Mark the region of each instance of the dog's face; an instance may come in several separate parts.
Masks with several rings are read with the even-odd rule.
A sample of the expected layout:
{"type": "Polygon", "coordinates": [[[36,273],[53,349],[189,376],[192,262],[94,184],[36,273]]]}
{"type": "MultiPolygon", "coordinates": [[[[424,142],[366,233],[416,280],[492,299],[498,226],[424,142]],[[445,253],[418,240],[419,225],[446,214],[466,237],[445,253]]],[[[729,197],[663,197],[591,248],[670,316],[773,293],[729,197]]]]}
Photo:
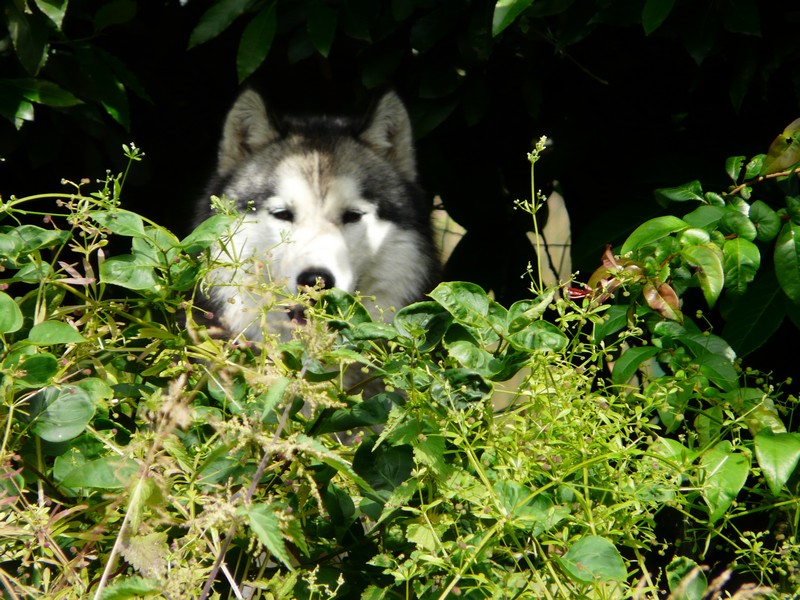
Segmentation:
{"type": "Polygon", "coordinates": [[[234,199],[246,218],[226,246],[234,264],[217,269],[212,275],[212,297],[222,309],[221,320],[230,331],[258,339],[263,326],[284,334],[295,324],[304,322],[303,313],[291,300],[270,298],[266,292],[268,282],[280,284],[288,296],[306,288],[337,288],[374,297],[378,306],[398,308],[420,297],[435,270],[427,216],[414,186],[416,176],[408,118],[402,105],[393,93],[384,97],[366,127],[358,133],[351,121],[335,119],[292,120],[282,131],[268,120],[261,98],[246,91],[229,114],[220,150],[219,193],[234,199]]]}

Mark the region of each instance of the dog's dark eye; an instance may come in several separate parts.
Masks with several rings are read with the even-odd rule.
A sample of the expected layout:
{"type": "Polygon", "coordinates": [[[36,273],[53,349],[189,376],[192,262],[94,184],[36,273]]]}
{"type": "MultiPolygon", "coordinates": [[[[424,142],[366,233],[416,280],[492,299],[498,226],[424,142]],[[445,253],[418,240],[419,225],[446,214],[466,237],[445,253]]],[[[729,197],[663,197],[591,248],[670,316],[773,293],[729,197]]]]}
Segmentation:
{"type": "Polygon", "coordinates": [[[348,224],[355,223],[361,220],[364,214],[363,212],[356,210],[348,210],[343,213],[342,218],[343,224],[348,224]]]}
{"type": "Polygon", "coordinates": [[[294,215],[292,211],[288,209],[277,209],[270,212],[273,217],[279,220],[290,222],[294,222],[294,215]]]}

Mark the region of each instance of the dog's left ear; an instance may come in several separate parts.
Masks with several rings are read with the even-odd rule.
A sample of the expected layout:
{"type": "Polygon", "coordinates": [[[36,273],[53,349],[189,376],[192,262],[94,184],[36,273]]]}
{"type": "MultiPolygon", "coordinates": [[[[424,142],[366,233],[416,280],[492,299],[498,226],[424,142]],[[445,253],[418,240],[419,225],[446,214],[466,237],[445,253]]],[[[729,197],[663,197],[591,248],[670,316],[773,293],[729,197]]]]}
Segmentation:
{"type": "Polygon", "coordinates": [[[359,137],[393,165],[405,176],[412,181],[416,181],[417,175],[413,144],[413,138],[410,120],[405,107],[399,97],[393,92],[387,92],[378,102],[372,113],[367,119],[367,125],[359,137]]]}

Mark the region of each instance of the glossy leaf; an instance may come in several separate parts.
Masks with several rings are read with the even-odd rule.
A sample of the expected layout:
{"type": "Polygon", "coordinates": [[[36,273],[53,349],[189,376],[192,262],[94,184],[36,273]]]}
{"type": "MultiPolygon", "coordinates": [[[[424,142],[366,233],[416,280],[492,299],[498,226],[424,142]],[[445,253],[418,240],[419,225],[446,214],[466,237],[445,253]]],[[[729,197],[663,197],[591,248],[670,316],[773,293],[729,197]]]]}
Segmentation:
{"type": "Polygon", "coordinates": [[[238,48],[236,62],[238,79],[240,83],[256,71],[268,55],[277,28],[276,3],[272,2],[265,7],[249,22],[242,35],[238,48]]]}
{"type": "Polygon", "coordinates": [[[661,350],[654,346],[629,347],[614,364],[612,374],[612,380],[615,385],[625,385],[634,376],[636,372],[645,361],[657,355],[661,350]]]}
{"type": "Polygon", "coordinates": [[[759,465],[773,495],[777,496],[784,487],[795,470],[800,459],[800,433],[773,433],[769,428],[764,428],[756,436],[754,440],[755,454],[759,465]]]}
{"type": "Polygon", "coordinates": [[[439,303],[453,316],[454,320],[472,329],[483,343],[490,343],[498,340],[500,334],[505,328],[508,316],[506,309],[490,298],[480,286],[466,282],[445,282],[436,287],[429,295],[439,303]]]}
{"type": "Polygon", "coordinates": [[[734,451],[729,441],[725,440],[720,442],[705,454],[702,459],[701,466],[705,472],[705,476],[701,489],[701,493],[708,506],[709,521],[713,523],[717,521],[726,513],[744,485],[750,470],[750,464],[748,458],[743,453],[734,451]]]}
{"type": "Polygon", "coordinates": [[[757,235],[757,230],[755,224],[745,215],[735,210],[727,210],[721,221],[720,225],[724,232],[728,232],[749,241],[755,240],[757,235]]]}
{"type": "Polygon", "coordinates": [[[738,183],[739,177],[746,158],[745,156],[735,156],[727,159],[725,164],[726,172],[733,182],[734,184],[738,183]]]}
{"type": "Polygon", "coordinates": [[[108,229],[115,234],[130,237],[145,237],[145,228],[143,219],[137,214],[123,209],[116,209],[112,211],[90,211],[89,216],[91,217],[103,227],[108,229]]]}
{"type": "Polygon", "coordinates": [[[800,162],[800,118],[798,118],[786,127],[786,128],[771,144],[761,170],[761,175],[777,173],[786,170],[800,162]]]}
{"type": "Polygon", "coordinates": [[[50,387],[39,394],[33,402],[33,422],[31,428],[42,439],[52,442],[62,442],[74,438],[82,433],[94,415],[95,409],[94,403],[87,393],[81,388],[76,386],[50,387]]]}
{"type": "Polygon", "coordinates": [[[10,79],[0,80],[0,85],[14,89],[26,99],[32,102],[39,104],[57,107],[65,107],[77,105],[83,102],[73,94],[54,83],[43,79],[24,78],[22,79],[10,79]]]}
{"type": "Polygon", "coordinates": [[[704,202],[702,186],[699,181],[695,180],[679,186],[668,188],[662,188],[655,190],[655,195],[656,199],[660,204],[665,205],[671,202],[682,202],[691,201],[704,202]]]}
{"type": "Polygon", "coordinates": [[[196,254],[211,247],[211,246],[219,241],[235,221],[236,217],[225,215],[214,215],[204,221],[180,242],[180,246],[187,254],[196,254]]]}
{"type": "Polygon", "coordinates": [[[642,24],[646,35],[649,35],[661,26],[671,12],[675,4],[675,0],[646,0],[643,8],[642,17],[642,24]]]}
{"type": "Polygon", "coordinates": [[[684,216],[683,220],[693,228],[708,229],[712,229],[722,218],[727,212],[724,207],[716,206],[702,205],[684,216]]]}
{"type": "Polygon", "coordinates": [[[546,321],[540,320],[532,323],[523,329],[515,333],[509,335],[507,339],[514,348],[521,351],[552,351],[556,352],[566,347],[569,342],[568,338],[561,329],[546,321]]]}
{"type": "Polygon", "coordinates": [[[712,382],[716,386],[725,391],[730,391],[735,390],[738,386],[738,374],[733,364],[727,357],[709,352],[700,356],[695,359],[695,363],[699,366],[700,372],[712,382]]]}
{"type": "Polygon", "coordinates": [[[778,329],[785,318],[787,301],[777,281],[774,271],[770,269],[761,271],[742,296],[737,299],[732,309],[727,313],[724,327],[721,334],[730,344],[739,356],[745,356],[762,346],[778,329]]]}
{"type": "Polygon", "coordinates": [[[755,156],[746,164],[745,173],[745,179],[749,180],[758,177],[761,173],[766,156],[765,154],[760,154],[755,156]]]}
{"type": "Polygon", "coordinates": [[[589,534],[572,544],[564,555],[556,558],[559,564],[570,577],[579,582],[589,584],[607,581],[624,581],[627,576],[627,571],[623,560],[619,552],[611,542],[604,538],[589,534]]]}
{"type": "Polygon", "coordinates": [[[724,286],[724,278],[723,255],[721,249],[713,243],[690,246],[681,249],[681,256],[686,263],[697,269],[697,277],[704,296],[709,306],[713,308],[724,286]]]}
{"type": "Polygon", "coordinates": [[[780,287],[795,304],[800,304],[800,226],[791,222],[786,222],[777,239],[774,253],[775,271],[780,287]]]}
{"type": "Polygon", "coordinates": [[[57,374],[59,367],[59,363],[55,356],[49,353],[39,353],[24,357],[18,367],[23,376],[17,378],[15,382],[18,387],[38,388],[48,383],[57,374]]]}
{"type": "Polygon", "coordinates": [[[781,220],[777,213],[773,209],[763,202],[757,200],[752,203],[749,215],[751,221],[755,224],[757,233],[756,236],[758,241],[771,241],[777,236],[781,228],[781,220]]]}
{"type": "Polygon", "coordinates": [[[218,0],[201,16],[197,25],[190,35],[188,46],[190,48],[207,42],[221,34],[226,29],[253,4],[253,0],[218,0]]]}
{"type": "Polygon", "coordinates": [[[24,320],[22,313],[18,305],[13,298],[3,291],[0,291],[0,333],[12,333],[19,330],[22,327],[24,320]]]}
{"type": "Polygon", "coordinates": [[[56,27],[60,29],[67,9],[68,0],[34,0],[37,7],[56,27]]]}
{"type": "Polygon", "coordinates": [[[492,36],[495,37],[514,22],[521,13],[532,4],[533,0],[498,0],[495,5],[492,20],[492,36]]]}
{"type": "Polygon", "coordinates": [[[725,275],[725,287],[735,294],[742,294],[746,291],[748,284],[754,280],[761,263],[761,256],[758,247],[746,239],[737,237],[726,241],[722,249],[724,259],[723,263],[725,275]]]}
{"type": "Polygon", "coordinates": [[[690,227],[684,220],[668,215],[649,220],[637,228],[627,239],[624,243],[621,249],[621,254],[624,255],[641,248],[673,233],[690,227]]]}
{"type": "Polygon", "coordinates": [[[679,322],[683,322],[683,316],[680,310],[680,301],[674,289],[668,284],[660,284],[657,288],[652,282],[647,282],[643,288],[642,292],[648,306],[660,314],[664,318],[679,322]]]}
{"type": "Polygon", "coordinates": [[[18,59],[25,70],[31,75],[36,75],[44,64],[47,57],[47,31],[45,27],[40,27],[23,11],[24,3],[8,2],[4,4],[7,23],[7,31],[18,59]]]}
{"type": "Polygon", "coordinates": [[[33,225],[26,224],[16,227],[12,232],[22,243],[24,253],[42,249],[55,247],[64,244],[69,238],[71,234],[67,231],[61,231],[46,229],[33,225]]]}
{"type": "Polygon", "coordinates": [[[129,255],[123,255],[110,258],[103,262],[100,268],[100,275],[102,283],[115,285],[132,290],[148,290],[155,291],[158,284],[152,263],[147,259],[139,256],[129,255]]]}

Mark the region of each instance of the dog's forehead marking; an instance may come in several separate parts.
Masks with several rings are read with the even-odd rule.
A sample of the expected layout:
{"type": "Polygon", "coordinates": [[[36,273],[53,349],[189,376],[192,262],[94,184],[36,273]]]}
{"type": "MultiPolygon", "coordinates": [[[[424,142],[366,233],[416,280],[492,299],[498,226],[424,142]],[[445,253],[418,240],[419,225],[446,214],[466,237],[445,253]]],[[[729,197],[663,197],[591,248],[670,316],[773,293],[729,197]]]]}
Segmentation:
{"type": "Polygon", "coordinates": [[[299,155],[293,155],[282,161],[276,170],[277,196],[300,210],[304,205],[315,210],[323,208],[327,211],[337,212],[354,205],[372,204],[363,198],[358,180],[354,175],[335,169],[335,159],[328,154],[320,152],[310,152],[299,155]]]}

